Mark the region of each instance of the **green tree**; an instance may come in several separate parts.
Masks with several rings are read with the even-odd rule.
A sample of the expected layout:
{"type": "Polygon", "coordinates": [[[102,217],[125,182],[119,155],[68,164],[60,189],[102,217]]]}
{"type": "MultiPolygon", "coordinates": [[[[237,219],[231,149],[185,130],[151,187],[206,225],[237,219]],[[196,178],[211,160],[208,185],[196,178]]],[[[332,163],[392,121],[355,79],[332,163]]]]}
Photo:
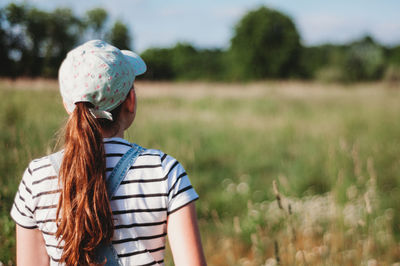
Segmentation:
{"type": "Polygon", "coordinates": [[[196,49],[191,45],[187,43],[178,43],[171,49],[172,55],[172,59],[171,66],[175,73],[176,78],[181,79],[194,79],[198,78],[198,53],[196,49]]]}
{"type": "Polygon", "coordinates": [[[54,77],[57,76],[58,68],[68,51],[74,47],[84,29],[84,26],[81,20],[74,16],[71,10],[67,8],[60,8],[55,10],[49,14],[49,21],[47,27],[47,41],[43,48],[45,50],[42,74],[45,76],[50,76],[54,77]]]}
{"type": "Polygon", "coordinates": [[[6,14],[11,27],[15,28],[20,32],[18,37],[19,39],[19,50],[17,51],[21,56],[20,61],[24,64],[18,64],[18,72],[19,72],[25,75],[39,75],[42,68],[42,54],[43,50],[41,48],[45,41],[47,33],[47,28],[49,15],[48,13],[28,6],[24,4],[19,5],[12,3],[6,7],[6,14]]]}
{"type": "Polygon", "coordinates": [[[392,47],[386,49],[385,54],[386,60],[388,64],[393,65],[400,66],[400,45],[392,47]]]}
{"type": "Polygon", "coordinates": [[[84,26],[80,19],[74,16],[70,9],[57,9],[52,12],[46,12],[24,4],[18,5],[13,3],[6,6],[6,14],[11,27],[11,32],[19,32],[14,38],[12,46],[9,50],[20,55],[20,59],[16,63],[18,73],[23,75],[36,76],[41,75],[53,77],[57,75],[57,71],[60,64],[65,55],[77,42],[84,28],[84,26]]]}
{"type": "Polygon", "coordinates": [[[386,68],[384,76],[385,80],[393,82],[399,82],[400,80],[400,47],[399,45],[394,47],[389,47],[385,49],[385,56],[386,68]]]}
{"type": "Polygon", "coordinates": [[[0,8],[0,63],[1,61],[0,68],[0,76],[8,76],[12,75],[13,62],[12,61],[9,56],[9,52],[11,48],[11,37],[9,33],[7,31],[5,26],[6,20],[4,9],[0,8]]]}
{"type": "Polygon", "coordinates": [[[87,27],[92,31],[90,34],[92,39],[104,39],[106,32],[105,28],[106,22],[108,18],[108,15],[105,9],[101,8],[93,8],[95,9],[88,10],[86,13],[85,19],[87,27]]]}
{"type": "Polygon", "coordinates": [[[302,51],[300,58],[300,68],[302,72],[302,76],[306,78],[314,78],[317,71],[327,65],[330,59],[331,46],[327,45],[320,45],[322,46],[304,47],[302,51]]]}
{"type": "Polygon", "coordinates": [[[142,78],[157,80],[166,80],[177,79],[186,80],[199,78],[199,72],[200,74],[198,63],[198,52],[194,47],[186,43],[177,43],[173,48],[155,48],[149,49],[142,53],[142,57],[146,62],[148,66],[148,73],[142,78]]]}
{"type": "Polygon", "coordinates": [[[144,79],[159,80],[220,80],[224,78],[225,70],[225,56],[224,52],[218,49],[197,49],[191,45],[186,43],[179,43],[171,48],[154,48],[148,49],[141,54],[142,57],[146,62],[148,69],[146,73],[143,77],[144,79]]]}
{"type": "Polygon", "coordinates": [[[125,49],[129,50],[130,46],[131,40],[128,28],[124,23],[118,20],[117,20],[112,27],[108,38],[111,43],[112,44],[120,49],[125,49]]]}
{"type": "Polygon", "coordinates": [[[0,59],[4,67],[0,67],[0,75],[10,75],[14,74],[18,75],[37,76],[41,75],[51,77],[55,77],[62,60],[65,58],[66,53],[79,43],[88,38],[86,37],[104,39],[106,36],[110,38],[112,43],[123,49],[129,49],[130,39],[128,27],[119,21],[115,22],[114,27],[109,30],[105,27],[108,16],[104,9],[98,8],[87,11],[83,18],[75,16],[71,10],[67,8],[59,8],[52,11],[43,11],[25,3],[21,4],[11,3],[4,8],[0,10],[0,59]]]}
{"type": "Polygon", "coordinates": [[[383,48],[374,41],[370,36],[367,36],[362,39],[351,44],[348,50],[346,58],[343,67],[343,71],[345,81],[375,80],[380,79],[382,76],[384,69],[384,52],[383,48]]]}
{"type": "Polygon", "coordinates": [[[185,80],[208,80],[223,79],[223,71],[224,69],[222,65],[223,63],[222,58],[223,58],[221,50],[198,49],[187,43],[178,43],[171,49],[172,55],[172,68],[174,71],[176,79],[185,80]]]}
{"type": "Polygon", "coordinates": [[[172,53],[171,49],[165,48],[150,48],[141,53],[141,56],[147,65],[147,70],[145,74],[141,77],[145,79],[156,80],[171,80],[175,78],[175,73],[171,63],[172,61],[172,53]]]}
{"type": "Polygon", "coordinates": [[[347,50],[348,52],[348,46],[340,45],[325,44],[323,45],[302,48],[299,66],[299,73],[301,73],[302,77],[309,78],[315,78],[320,80],[329,82],[343,80],[343,72],[342,70],[345,59],[347,50]]]}
{"type": "Polygon", "coordinates": [[[197,58],[196,65],[198,69],[197,79],[214,80],[222,80],[226,79],[226,64],[227,66],[226,57],[226,52],[222,50],[218,49],[202,49],[197,51],[198,53],[197,58]]]}
{"type": "Polygon", "coordinates": [[[234,35],[231,41],[230,51],[232,72],[234,78],[245,79],[279,78],[286,77],[293,75],[297,71],[299,53],[301,48],[299,35],[295,26],[291,19],[287,16],[277,11],[264,7],[258,9],[247,13],[239,22],[236,26],[234,31],[234,35]]]}

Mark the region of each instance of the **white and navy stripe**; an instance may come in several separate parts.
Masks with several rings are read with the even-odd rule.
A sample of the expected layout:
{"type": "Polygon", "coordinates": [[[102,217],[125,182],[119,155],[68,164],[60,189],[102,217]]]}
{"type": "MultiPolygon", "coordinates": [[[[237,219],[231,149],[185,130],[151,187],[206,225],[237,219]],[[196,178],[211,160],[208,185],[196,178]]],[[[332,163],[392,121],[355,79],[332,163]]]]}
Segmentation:
{"type": "MultiPolygon", "coordinates": [[[[199,197],[193,188],[185,171],[179,162],[172,157],[158,150],[146,149],[137,159],[110,201],[115,221],[114,234],[112,242],[123,265],[163,265],[167,227],[167,216],[199,197]]],[[[30,163],[24,174],[11,211],[12,218],[21,226],[32,229],[37,228],[43,233],[47,251],[51,259],[51,265],[57,265],[62,252],[63,242],[59,244],[54,235],[56,231],[56,210],[60,193],[57,176],[47,156],[30,163]]],[[[130,143],[120,138],[104,139],[106,158],[106,172],[107,178],[123,154],[131,147],[130,143]]]]}

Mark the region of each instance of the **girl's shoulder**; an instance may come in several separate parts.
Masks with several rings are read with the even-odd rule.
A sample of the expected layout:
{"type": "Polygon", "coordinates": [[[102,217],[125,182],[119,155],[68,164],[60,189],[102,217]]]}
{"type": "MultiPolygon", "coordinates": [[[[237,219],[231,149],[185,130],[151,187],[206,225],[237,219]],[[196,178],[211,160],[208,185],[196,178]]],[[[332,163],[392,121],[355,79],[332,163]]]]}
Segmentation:
{"type": "Polygon", "coordinates": [[[57,175],[53,166],[49,158],[50,154],[42,157],[34,159],[29,163],[27,168],[26,171],[30,174],[32,179],[32,183],[35,184],[43,182],[42,179],[52,177],[56,175],[57,175]]]}
{"type": "Polygon", "coordinates": [[[158,149],[150,149],[144,148],[144,150],[140,155],[140,157],[146,157],[149,159],[152,157],[157,159],[163,167],[167,166],[168,165],[172,162],[173,163],[180,163],[174,157],[158,149]]]}
{"type": "Polygon", "coordinates": [[[20,184],[19,193],[24,194],[25,196],[26,204],[30,205],[33,212],[34,212],[38,206],[48,201],[50,197],[58,194],[59,190],[59,186],[58,179],[56,171],[50,161],[49,156],[43,156],[43,157],[32,160],[28,165],[24,173],[20,184]]]}

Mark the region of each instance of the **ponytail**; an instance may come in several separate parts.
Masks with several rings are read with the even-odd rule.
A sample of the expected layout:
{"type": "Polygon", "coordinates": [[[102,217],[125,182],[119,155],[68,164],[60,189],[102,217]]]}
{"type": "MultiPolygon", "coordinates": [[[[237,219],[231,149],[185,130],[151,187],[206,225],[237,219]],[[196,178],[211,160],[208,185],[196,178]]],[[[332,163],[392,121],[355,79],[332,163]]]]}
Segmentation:
{"type": "Polygon", "coordinates": [[[88,265],[95,264],[95,251],[101,241],[110,242],[113,235],[113,224],[112,213],[106,188],[105,173],[106,166],[101,121],[93,117],[89,110],[88,103],[78,102],[67,123],[65,133],[65,147],[63,160],[60,169],[59,180],[62,190],[58,204],[56,220],[58,227],[55,235],[60,242],[64,241],[63,253],[59,262],[68,265],[88,265]]]}

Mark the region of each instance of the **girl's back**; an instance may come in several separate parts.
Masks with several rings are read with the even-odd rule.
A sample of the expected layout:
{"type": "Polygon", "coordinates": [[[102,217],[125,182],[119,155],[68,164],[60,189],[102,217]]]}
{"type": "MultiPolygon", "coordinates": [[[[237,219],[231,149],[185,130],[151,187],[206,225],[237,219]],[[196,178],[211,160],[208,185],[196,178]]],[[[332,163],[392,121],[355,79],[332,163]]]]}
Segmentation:
{"type": "Polygon", "coordinates": [[[10,214],[17,224],[17,261],[19,265],[57,265],[61,264],[82,265],[105,262],[98,260],[100,246],[104,243],[110,243],[121,265],[163,265],[167,232],[176,265],[205,265],[205,260],[202,251],[193,201],[199,198],[192,186],[185,171],[178,161],[159,150],[144,149],[129,168],[112,197],[108,196],[106,183],[111,173],[125,153],[132,148],[132,144],[123,138],[124,132],[133,122],[136,112],[136,96],[133,85],[134,76],[144,73],[146,66],[141,58],[129,51],[122,51],[101,41],[91,41],[77,48],[70,53],[60,69],[60,85],[65,107],[70,115],[65,134],[65,147],[57,165],[61,165],[60,169],[53,164],[49,156],[34,160],[28,166],[24,174],[10,214]]]}

